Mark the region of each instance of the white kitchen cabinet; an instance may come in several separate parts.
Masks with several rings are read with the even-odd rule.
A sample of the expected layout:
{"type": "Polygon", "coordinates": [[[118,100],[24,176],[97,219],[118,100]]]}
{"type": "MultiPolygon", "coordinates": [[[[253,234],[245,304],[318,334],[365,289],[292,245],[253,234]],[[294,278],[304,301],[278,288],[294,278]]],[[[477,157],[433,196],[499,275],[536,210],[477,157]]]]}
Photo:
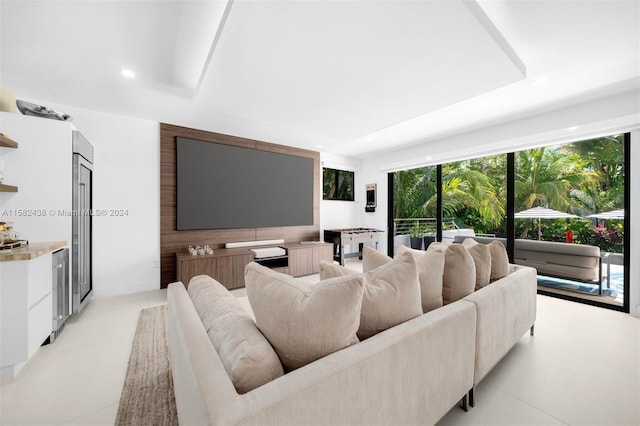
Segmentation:
{"type": "Polygon", "coordinates": [[[27,260],[18,260],[0,261],[0,369],[2,378],[14,378],[50,335],[52,331],[52,254],[49,252],[27,260]]]}

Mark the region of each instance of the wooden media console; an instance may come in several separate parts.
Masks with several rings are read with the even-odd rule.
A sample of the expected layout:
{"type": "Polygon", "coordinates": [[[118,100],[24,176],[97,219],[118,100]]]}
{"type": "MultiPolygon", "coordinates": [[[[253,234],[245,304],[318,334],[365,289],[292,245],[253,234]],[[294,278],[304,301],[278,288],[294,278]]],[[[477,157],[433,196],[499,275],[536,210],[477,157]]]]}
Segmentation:
{"type": "Polygon", "coordinates": [[[228,289],[244,287],[244,269],[247,264],[254,261],[277,271],[296,277],[318,273],[320,262],[324,260],[329,262],[333,261],[333,244],[329,243],[320,242],[316,243],[285,243],[277,246],[286,250],[286,255],[256,259],[250,247],[223,249],[215,249],[213,254],[193,256],[186,252],[176,253],[176,270],[177,280],[187,286],[192,277],[199,275],[208,275],[220,282],[228,289]]]}

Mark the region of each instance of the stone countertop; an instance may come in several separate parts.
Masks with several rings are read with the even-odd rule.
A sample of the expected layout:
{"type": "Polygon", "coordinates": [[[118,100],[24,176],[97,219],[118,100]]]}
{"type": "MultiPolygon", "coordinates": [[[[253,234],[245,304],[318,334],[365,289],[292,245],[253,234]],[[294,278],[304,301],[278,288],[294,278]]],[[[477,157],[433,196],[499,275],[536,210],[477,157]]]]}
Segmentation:
{"type": "Polygon", "coordinates": [[[5,261],[29,260],[54,251],[69,245],[66,241],[55,241],[53,242],[30,242],[27,246],[5,251],[0,251],[0,262],[5,261]]]}

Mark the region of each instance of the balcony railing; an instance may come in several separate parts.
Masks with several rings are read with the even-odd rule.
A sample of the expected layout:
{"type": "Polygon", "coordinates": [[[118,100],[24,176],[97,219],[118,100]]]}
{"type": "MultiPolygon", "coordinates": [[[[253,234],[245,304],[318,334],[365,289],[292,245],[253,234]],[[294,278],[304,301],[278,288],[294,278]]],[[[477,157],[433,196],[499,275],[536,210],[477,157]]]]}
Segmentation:
{"type": "MultiPolygon", "coordinates": [[[[415,228],[416,224],[422,229],[425,234],[436,234],[437,226],[437,222],[436,218],[396,218],[394,222],[393,236],[404,235],[410,235],[413,228],[415,228]]],[[[443,229],[461,229],[456,223],[454,218],[443,218],[443,229]]],[[[477,236],[495,237],[495,234],[490,234],[476,233],[477,236]]]]}

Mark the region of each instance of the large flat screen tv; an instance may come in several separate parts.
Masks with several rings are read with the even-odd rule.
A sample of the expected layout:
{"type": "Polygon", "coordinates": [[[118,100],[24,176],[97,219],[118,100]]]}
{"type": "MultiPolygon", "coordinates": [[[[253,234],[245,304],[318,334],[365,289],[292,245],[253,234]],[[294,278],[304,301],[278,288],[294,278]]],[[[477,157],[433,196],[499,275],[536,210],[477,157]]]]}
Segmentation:
{"type": "Polygon", "coordinates": [[[313,225],[314,185],[314,160],[310,158],[178,137],[176,141],[177,154],[176,163],[177,193],[177,230],[192,230],[297,226],[313,225]]]}

